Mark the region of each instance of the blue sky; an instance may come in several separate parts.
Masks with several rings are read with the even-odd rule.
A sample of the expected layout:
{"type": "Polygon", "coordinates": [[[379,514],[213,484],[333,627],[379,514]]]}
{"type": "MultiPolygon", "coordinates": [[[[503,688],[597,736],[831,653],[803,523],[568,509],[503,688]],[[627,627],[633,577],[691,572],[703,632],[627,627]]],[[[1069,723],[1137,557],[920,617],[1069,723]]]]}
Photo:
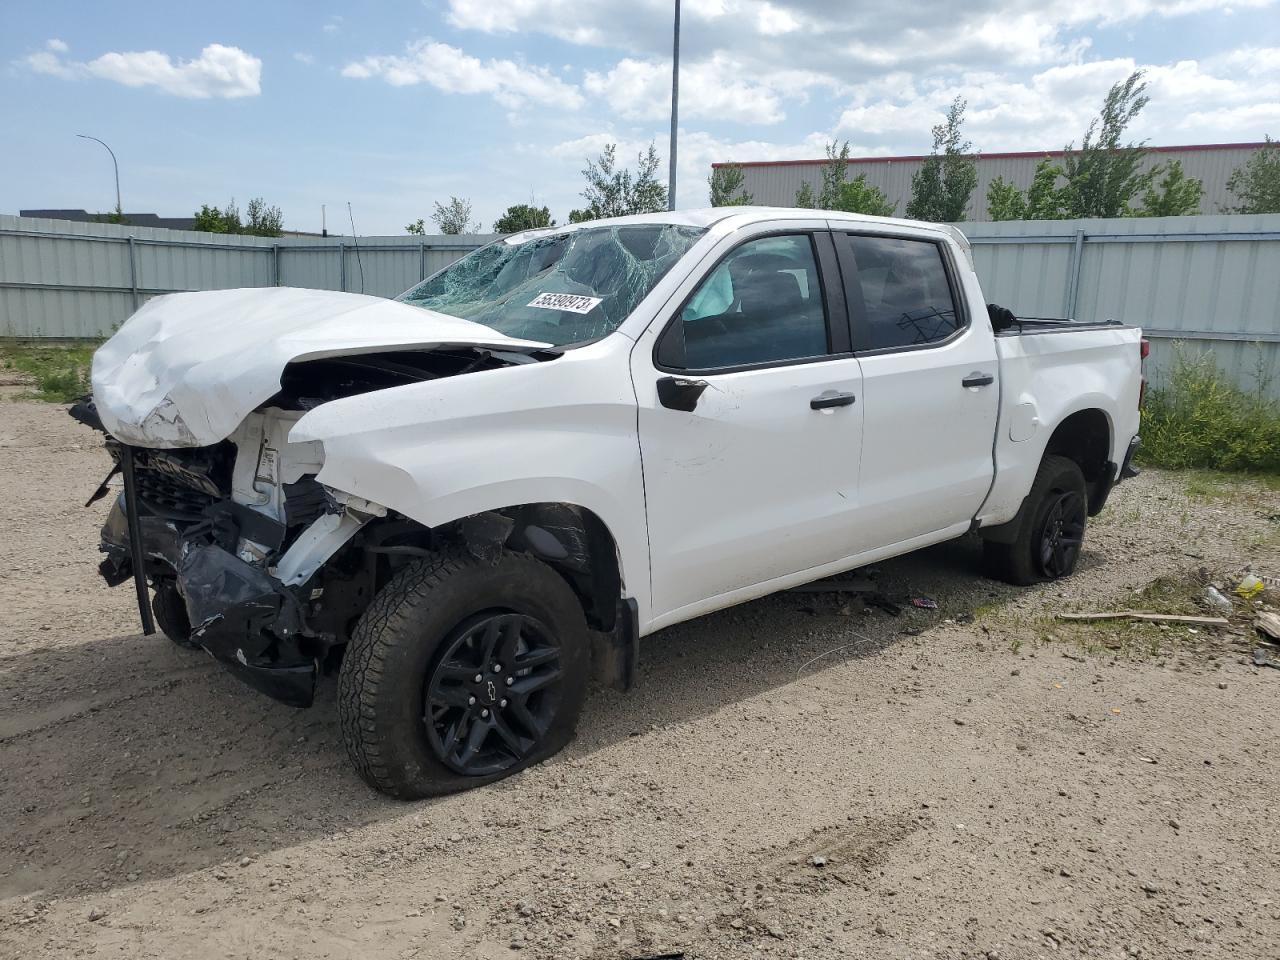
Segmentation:
{"type": "MultiPolygon", "coordinates": [[[[3,0],[0,10],[0,122],[8,134],[0,159],[0,213],[31,207],[111,208],[114,189],[106,151],[73,135],[86,132],[110,142],[119,158],[125,209],[187,216],[200,205],[259,195],[282,207],[289,228],[319,229],[321,203],[328,205],[330,230],[348,232],[345,203],[352,202],[360,234],[395,233],[452,195],[469,198],[485,230],[510,202],[546,203],[561,222],[579,199],[582,166],[609,141],[631,157],[652,139],[666,157],[671,0],[393,0],[374,4],[219,0],[217,4],[3,0]]],[[[679,204],[704,205],[711,161],[818,157],[827,138],[849,139],[854,154],[926,153],[930,129],[956,94],[969,100],[968,137],[983,151],[1051,149],[1079,136],[1108,86],[1137,66],[1147,69],[1152,101],[1134,133],[1157,144],[1241,141],[1280,136],[1280,21],[1275,0],[971,0],[964,4],[934,0],[684,0],[679,204]]]]}

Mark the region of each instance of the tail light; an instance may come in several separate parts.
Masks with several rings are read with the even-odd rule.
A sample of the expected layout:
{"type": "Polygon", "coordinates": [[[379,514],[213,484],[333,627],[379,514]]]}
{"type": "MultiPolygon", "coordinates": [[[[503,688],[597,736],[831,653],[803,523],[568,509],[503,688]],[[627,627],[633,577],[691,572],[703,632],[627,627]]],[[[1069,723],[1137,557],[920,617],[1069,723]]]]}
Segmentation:
{"type": "MultiPolygon", "coordinates": [[[[1146,338],[1140,338],[1140,357],[1141,361],[1145,361],[1149,355],[1150,351],[1150,341],[1146,338]]],[[[1144,402],[1146,383],[1145,376],[1140,376],[1140,386],[1138,404],[1140,410],[1144,402]]]]}

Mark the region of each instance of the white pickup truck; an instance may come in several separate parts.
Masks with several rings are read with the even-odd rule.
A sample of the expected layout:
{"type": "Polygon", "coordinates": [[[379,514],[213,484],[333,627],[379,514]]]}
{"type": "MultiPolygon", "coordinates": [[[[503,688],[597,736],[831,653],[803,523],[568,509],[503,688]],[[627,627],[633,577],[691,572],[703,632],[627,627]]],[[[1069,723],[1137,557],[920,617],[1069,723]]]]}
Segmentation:
{"type": "Polygon", "coordinates": [[[375,788],[405,799],[487,783],[550,756],[572,737],[590,675],[629,686],[640,637],[692,617],[976,531],[993,574],[1021,585],[1071,574],[1086,527],[1128,465],[1137,440],[1144,345],[1135,326],[1021,320],[984,302],[966,238],[948,226],[792,209],[722,208],[600,221],[509,236],[477,250],[395,299],[281,287],[179,294],[149,300],[93,358],[93,396],[71,412],[104,432],[124,485],[102,533],[103,577],[135,583],[145,632],[154,620],[175,643],[205,649],[254,687],[296,706],[310,705],[318,671],[337,668],[342,729],[356,769],[375,788]]]}

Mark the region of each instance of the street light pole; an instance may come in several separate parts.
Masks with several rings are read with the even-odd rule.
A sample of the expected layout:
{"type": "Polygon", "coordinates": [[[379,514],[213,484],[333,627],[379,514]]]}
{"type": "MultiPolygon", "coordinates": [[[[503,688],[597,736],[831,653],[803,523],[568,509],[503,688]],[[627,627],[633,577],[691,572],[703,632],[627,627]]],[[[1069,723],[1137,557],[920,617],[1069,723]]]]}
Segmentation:
{"type": "Polygon", "coordinates": [[[671,124],[670,133],[668,210],[674,210],[676,206],[677,131],[678,121],[679,52],[680,48],[680,0],[675,0],[673,40],[673,65],[671,107],[671,124]]]}
{"type": "Polygon", "coordinates": [[[121,202],[119,179],[118,164],[114,153],[109,146],[103,141],[95,137],[76,133],[76,137],[92,140],[99,143],[107,149],[112,158],[115,175],[115,182],[117,199],[116,212],[118,217],[123,218],[123,210],[121,202]]]}

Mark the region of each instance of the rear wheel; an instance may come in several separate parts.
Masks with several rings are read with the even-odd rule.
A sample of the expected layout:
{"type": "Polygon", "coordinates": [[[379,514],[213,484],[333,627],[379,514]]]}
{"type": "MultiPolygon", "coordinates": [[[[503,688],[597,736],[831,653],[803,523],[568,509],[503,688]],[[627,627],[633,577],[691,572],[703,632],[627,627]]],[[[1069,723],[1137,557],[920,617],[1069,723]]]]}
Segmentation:
{"type": "Polygon", "coordinates": [[[190,649],[200,649],[200,644],[191,638],[192,629],[189,620],[184,599],[172,581],[159,581],[153,594],[152,609],[156,625],[176,645],[190,649]]]}
{"type": "Polygon", "coordinates": [[[366,783],[403,800],[456,791],[501,779],[554,754],[571,739],[581,709],[589,668],[588,632],[581,605],[567,583],[552,568],[526,555],[504,552],[495,565],[483,562],[462,551],[444,553],[408,566],[381,590],[359,622],[345,655],[339,677],[339,709],[346,746],[354,764],[366,783]]]}
{"type": "Polygon", "coordinates": [[[1048,455],[1043,460],[1019,518],[1016,536],[1011,543],[984,542],[984,559],[989,576],[1023,586],[1063,578],[1074,572],[1079,556],[1087,523],[1087,486],[1079,466],[1073,460],[1057,455],[1048,455]]]}

